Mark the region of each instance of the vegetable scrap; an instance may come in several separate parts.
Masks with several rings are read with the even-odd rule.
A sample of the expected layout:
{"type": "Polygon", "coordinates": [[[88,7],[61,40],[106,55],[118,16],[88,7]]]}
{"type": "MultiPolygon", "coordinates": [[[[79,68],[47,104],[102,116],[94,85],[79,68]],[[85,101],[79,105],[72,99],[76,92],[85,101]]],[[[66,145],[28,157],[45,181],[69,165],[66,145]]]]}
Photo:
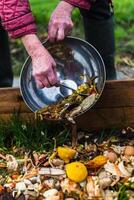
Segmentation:
{"type": "Polygon", "coordinates": [[[70,95],[64,98],[60,101],[55,104],[50,105],[35,112],[37,118],[38,117],[42,119],[46,119],[57,120],[65,119],[73,123],[75,123],[74,120],[75,117],[80,114],[84,112],[93,105],[93,104],[99,96],[95,82],[96,77],[91,79],[90,79],[86,82],[82,84],[78,87],[76,91],[75,91],[70,95]]]}

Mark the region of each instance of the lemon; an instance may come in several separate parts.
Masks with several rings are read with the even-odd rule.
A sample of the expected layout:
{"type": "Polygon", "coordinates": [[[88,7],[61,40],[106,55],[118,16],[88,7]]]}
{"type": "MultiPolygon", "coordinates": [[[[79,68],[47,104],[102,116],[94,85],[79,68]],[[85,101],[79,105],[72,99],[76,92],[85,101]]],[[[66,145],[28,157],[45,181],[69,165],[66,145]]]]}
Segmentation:
{"type": "Polygon", "coordinates": [[[88,174],[87,169],[83,163],[76,161],[77,162],[73,162],[66,165],[66,172],[69,179],[76,182],[81,182],[85,180],[88,174]]]}
{"type": "Polygon", "coordinates": [[[61,159],[65,161],[65,163],[69,163],[72,158],[76,155],[76,150],[72,149],[68,147],[58,147],[57,149],[58,155],[61,159]]]}

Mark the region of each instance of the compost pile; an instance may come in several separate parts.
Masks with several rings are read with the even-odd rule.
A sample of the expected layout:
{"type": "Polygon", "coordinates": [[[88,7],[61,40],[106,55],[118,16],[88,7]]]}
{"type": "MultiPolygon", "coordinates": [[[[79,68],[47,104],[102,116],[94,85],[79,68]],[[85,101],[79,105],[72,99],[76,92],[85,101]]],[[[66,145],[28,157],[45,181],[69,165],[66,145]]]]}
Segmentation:
{"type": "Polygon", "coordinates": [[[111,136],[98,142],[96,138],[87,134],[81,134],[76,147],[72,147],[70,142],[60,146],[56,145],[53,150],[48,151],[42,150],[41,152],[31,151],[21,148],[13,147],[10,152],[5,152],[1,148],[0,153],[0,199],[17,199],[58,200],[106,200],[121,200],[134,199],[134,143],[133,136],[134,132],[128,133],[121,132],[119,137],[111,136]]]}

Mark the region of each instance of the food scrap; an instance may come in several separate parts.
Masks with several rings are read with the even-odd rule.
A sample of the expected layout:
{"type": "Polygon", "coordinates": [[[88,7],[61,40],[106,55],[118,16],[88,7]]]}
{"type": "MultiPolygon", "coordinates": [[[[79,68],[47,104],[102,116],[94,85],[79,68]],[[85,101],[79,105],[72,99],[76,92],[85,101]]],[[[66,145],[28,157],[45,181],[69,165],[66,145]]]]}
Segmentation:
{"type": "Polygon", "coordinates": [[[76,91],[75,91],[70,95],[62,99],[62,100],[55,104],[50,105],[44,108],[37,111],[36,112],[36,117],[38,117],[42,119],[47,119],[56,120],[65,119],[71,122],[74,122],[73,118],[86,110],[95,102],[99,95],[98,91],[97,93],[97,88],[95,82],[95,81],[96,76],[93,80],[82,84],[78,87],[76,91]],[[84,95],[81,95],[82,94],[84,95]]]}

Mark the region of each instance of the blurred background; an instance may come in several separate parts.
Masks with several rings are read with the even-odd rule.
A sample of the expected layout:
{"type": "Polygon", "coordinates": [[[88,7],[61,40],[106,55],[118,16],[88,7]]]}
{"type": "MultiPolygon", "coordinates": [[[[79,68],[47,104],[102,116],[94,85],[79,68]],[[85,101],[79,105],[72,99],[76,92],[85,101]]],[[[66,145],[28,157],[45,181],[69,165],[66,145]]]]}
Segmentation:
{"type": "MultiPolygon", "coordinates": [[[[117,0],[114,0],[115,22],[115,28],[116,50],[116,58],[115,56],[116,67],[118,71],[118,79],[134,78],[134,0],[125,0],[121,1],[117,0]]],[[[56,6],[58,4],[59,0],[30,0],[31,6],[31,8],[36,19],[36,23],[38,28],[38,34],[42,42],[47,36],[47,26],[50,16],[52,12],[56,6]]],[[[12,60],[12,64],[14,72],[15,79],[14,82],[14,86],[18,86],[18,79],[22,65],[27,57],[27,55],[20,40],[19,39],[17,40],[10,40],[10,44],[12,60]]],[[[73,17],[74,27],[72,34],[74,36],[81,37],[79,38],[84,38],[84,34],[83,29],[82,20],[79,13],[79,10],[75,9],[73,13],[73,17]]]]}

